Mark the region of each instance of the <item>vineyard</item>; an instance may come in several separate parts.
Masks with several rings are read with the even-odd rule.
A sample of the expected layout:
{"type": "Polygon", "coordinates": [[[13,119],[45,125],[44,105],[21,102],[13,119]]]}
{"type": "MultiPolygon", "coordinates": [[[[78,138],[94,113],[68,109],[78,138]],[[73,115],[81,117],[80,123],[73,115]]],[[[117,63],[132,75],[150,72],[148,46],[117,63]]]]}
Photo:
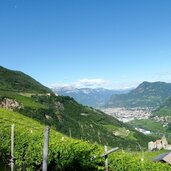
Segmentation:
{"type": "MultiPolygon", "coordinates": [[[[11,124],[15,124],[15,138],[14,155],[16,159],[15,163],[15,167],[19,170],[26,170],[28,171],[41,170],[42,165],[43,147],[43,134],[44,126],[38,122],[17,113],[1,109],[0,108],[0,154],[2,159],[8,162],[10,158],[10,151],[11,139],[10,134],[11,128],[11,124]]],[[[104,153],[103,147],[97,144],[92,144],[88,142],[83,141],[70,138],[62,134],[57,132],[51,128],[50,132],[49,143],[48,168],[48,170],[64,171],[67,170],[104,170],[104,159],[99,156],[104,153]]],[[[127,152],[121,150],[109,155],[109,170],[122,171],[145,171],[149,170],[154,171],[167,171],[171,170],[171,168],[169,165],[160,163],[154,163],[149,160],[144,159],[139,151],[135,156],[135,153],[127,152]]]]}

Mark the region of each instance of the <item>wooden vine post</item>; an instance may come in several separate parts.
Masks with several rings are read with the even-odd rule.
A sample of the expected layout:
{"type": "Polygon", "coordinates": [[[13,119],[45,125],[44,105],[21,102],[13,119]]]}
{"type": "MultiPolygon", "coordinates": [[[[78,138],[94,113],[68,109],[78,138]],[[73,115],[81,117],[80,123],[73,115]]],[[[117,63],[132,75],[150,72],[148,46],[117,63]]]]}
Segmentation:
{"type": "Polygon", "coordinates": [[[49,138],[50,127],[48,125],[46,128],[45,126],[44,133],[44,141],[43,156],[43,162],[42,171],[47,171],[48,163],[48,152],[49,138]]]}
{"type": "Polygon", "coordinates": [[[108,151],[107,148],[107,146],[104,146],[105,153],[101,155],[100,156],[100,157],[104,157],[105,159],[105,171],[108,171],[108,155],[113,152],[119,149],[118,147],[112,149],[108,151]]]}
{"type": "MultiPolygon", "coordinates": [[[[105,170],[108,171],[108,155],[105,155],[105,170]]],[[[107,151],[107,146],[104,146],[104,150],[106,154],[107,151]]]]}
{"type": "Polygon", "coordinates": [[[11,161],[10,159],[11,171],[15,170],[14,169],[14,125],[15,124],[11,125],[11,161]]]}

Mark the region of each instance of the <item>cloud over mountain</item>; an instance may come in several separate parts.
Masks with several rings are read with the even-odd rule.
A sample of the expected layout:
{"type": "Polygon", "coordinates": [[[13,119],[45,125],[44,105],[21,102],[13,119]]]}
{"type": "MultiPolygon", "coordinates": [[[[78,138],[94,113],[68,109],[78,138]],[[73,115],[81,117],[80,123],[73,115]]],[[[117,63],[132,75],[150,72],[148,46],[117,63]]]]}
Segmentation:
{"type": "Polygon", "coordinates": [[[105,87],[108,83],[108,81],[103,79],[98,78],[94,79],[93,79],[83,78],[85,79],[81,79],[75,82],[70,83],[66,83],[62,84],[64,83],[61,84],[59,83],[51,85],[50,87],[60,87],[58,88],[62,87],[66,87],[77,88],[88,88],[86,87],[92,88],[105,87]]]}

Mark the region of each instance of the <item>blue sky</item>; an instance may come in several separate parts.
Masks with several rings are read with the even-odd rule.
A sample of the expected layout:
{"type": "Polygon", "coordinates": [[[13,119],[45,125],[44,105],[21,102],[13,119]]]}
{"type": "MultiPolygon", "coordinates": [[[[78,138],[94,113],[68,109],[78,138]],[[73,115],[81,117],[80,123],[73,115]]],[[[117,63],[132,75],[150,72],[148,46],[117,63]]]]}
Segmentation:
{"type": "Polygon", "coordinates": [[[28,74],[47,86],[52,85],[70,85],[81,87],[83,86],[117,88],[121,89],[136,86],[143,81],[162,81],[171,82],[171,0],[75,0],[1,0],[0,5],[0,65],[8,68],[22,71],[28,74]]]}

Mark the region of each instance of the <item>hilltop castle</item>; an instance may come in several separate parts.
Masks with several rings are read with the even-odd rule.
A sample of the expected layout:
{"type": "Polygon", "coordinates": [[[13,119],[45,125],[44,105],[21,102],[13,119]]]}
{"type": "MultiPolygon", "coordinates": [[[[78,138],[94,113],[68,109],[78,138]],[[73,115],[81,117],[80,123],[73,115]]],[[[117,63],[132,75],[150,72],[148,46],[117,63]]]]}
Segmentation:
{"type": "Polygon", "coordinates": [[[169,144],[168,143],[168,142],[165,136],[164,135],[161,139],[154,141],[156,142],[150,141],[148,144],[148,150],[152,151],[153,150],[155,149],[160,150],[160,149],[171,150],[171,145],[169,144]]]}

